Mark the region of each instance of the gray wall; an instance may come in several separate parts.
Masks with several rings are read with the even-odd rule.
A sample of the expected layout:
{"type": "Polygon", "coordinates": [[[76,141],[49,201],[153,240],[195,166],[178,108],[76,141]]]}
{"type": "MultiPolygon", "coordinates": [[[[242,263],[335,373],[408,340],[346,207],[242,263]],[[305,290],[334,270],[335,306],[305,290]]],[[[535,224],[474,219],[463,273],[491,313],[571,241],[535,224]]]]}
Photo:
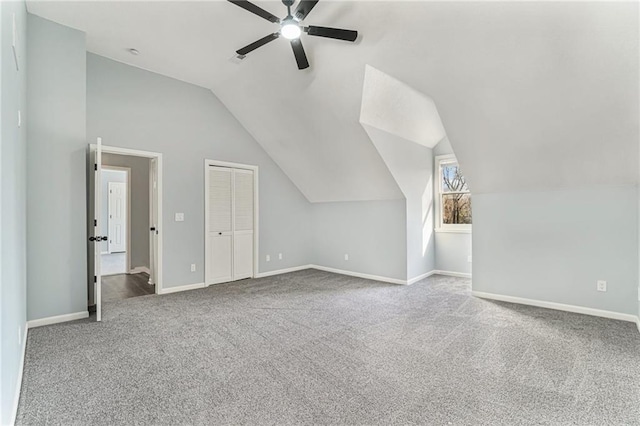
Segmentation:
{"type": "Polygon", "coordinates": [[[24,2],[0,2],[0,91],[1,95],[0,114],[0,237],[1,241],[0,262],[0,424],[8,424],[13,422],[13,411],[18,383],[23,344],[26,332],[26,143],[26,76],[26,11],[24,2]],[[16,16],[18,43],[19,70],[16,69],[12,48],[12,19],[14,12],[16,16]],[[22,127],[18,127],[18,110],[22,111],[23,121],[22,127]]]}
{"type": "Polygon", "coordinates": [[[86,264],[87,260],[86,205],[86,54],[84,33],[32,15],[28,15],[27,59],[29,64],[27,76],[28,92],[27,203],[27,259],[29,263],[27,301],[29,319],[87,311],[86,264]]]}
{"type": "Polygon", "coordinates": [[[405,200],[391,200],[387,201],[357,201],[353,202],[313,203],[313,261],[308,263],[349,271],[405,280],[407,268],[406,257],[406,213],[405,200]],[[344,254],[349,254],[349,261],[344,260],[344,254]]]}
{"type": "MultiPolygon", "coordinates": [[[[149,211],[150,207],[149,202],[149,168],[150,160],[142,157],[126,156],[111,154],[103,154],[103,165],[107,165],[131,168],[131,225],[131,268],[142,267],[150,267],[149,226],[149,211]]],[[[107,221],[103,219],[103,224],[107,225],[107,221]]]]}
{"type": "MultiPolygon", "coordinates": [[[[442,271],[470,274],[472,273],[472,263],[468,261],[469,256],[472,255],[472,233],[454,233],[453,232],[435,232],[435,269],[442,271]]],[[[454,154],[453,149],[448,139],[445,138],[435,146],[433,152],[435,156],[441,155],[454,154]]],[[[437,170],[434,170],[434,185],[438,184],[435,180],[437,177],[437,170]]],[[[475,205],[473,193],[472,194],[472,207],[475,212],[475,205]]],[[[474,188],[470,188],[472,192],[474,188]]]]}
{"type": "Polygon", "coordinates": [[[435,249],[436,269],[440,271],[452,272],[466,274],[472,274],[471,262],[468,257],[472,255],[472,233],[455,233],[454,232],[435,232],[435,249]]]}
{"type": "Polygon", "coordinates": [[[474,194],[474,228],[473,247],[474,263],[473,290],[492,293],[593,308],[635,315],[637,311],[638,253],[638,203],[636,185],[556,191],[495,194],[474,194]],[[608,292],[596,292],[596,280],[607,280],[608,292]]]}
{"type": "Polygon", "coordinates": [[[433,270],[435,266],[435,252],[433,232],[434,223],[433,206],[433,158],[432,149],[363,123],[362,125],[372,141],[405,197],[405,228],[406,254],[404,260],[406,267],[405,278],[410,280],[433,270]]]}
{"type": "Polygon", "coordinates": [[[263,272],[302,265],[310,263],[311,205],[271,159],[214,95],[211,91],[126,65],[92,54],[87,54],[87,140],[92,141],[101,136],[105,145],[159,152],[163,153],[164,170],[163,185],[163,203],[164,223],[160,229],[164,234],[164,288],[204,282],[204,159],[222,160],[259,166],[260,222],[259,246],[260,250],[259,271],[263,272]],[[185,222],[173,222],[175,212],[185,213],[185,222]],[[192,273],[189,266],[194,262],[198,270],[192,273]],[[271,262],[265,263],[265,254],[271,254],[271,262]],[[277,253],[283,253],[283,260],[277,260],[277,253]]]}

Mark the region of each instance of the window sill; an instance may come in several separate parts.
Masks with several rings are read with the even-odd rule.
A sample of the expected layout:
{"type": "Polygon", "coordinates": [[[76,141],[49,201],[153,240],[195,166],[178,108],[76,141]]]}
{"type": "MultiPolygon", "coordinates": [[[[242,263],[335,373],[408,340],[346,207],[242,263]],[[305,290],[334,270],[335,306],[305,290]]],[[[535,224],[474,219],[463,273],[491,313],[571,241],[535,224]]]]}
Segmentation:
{"type": "Polygon", "coordinates": [[[469,228],[467,229],[444,228],[435,228],[435,232],[438,233],[448,233],[467,234],[471,234],[473,230],[469,228]]]}

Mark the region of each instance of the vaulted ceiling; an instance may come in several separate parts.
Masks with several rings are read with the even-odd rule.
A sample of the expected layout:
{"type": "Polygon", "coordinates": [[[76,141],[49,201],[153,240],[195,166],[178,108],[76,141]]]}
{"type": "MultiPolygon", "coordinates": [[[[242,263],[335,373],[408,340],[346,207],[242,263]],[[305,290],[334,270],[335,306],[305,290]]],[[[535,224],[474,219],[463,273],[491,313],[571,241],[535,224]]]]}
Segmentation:
{"type": "MultiPolygon", "coordinates": [[[[299,72],[289,45],[283,38],[255,51],[239,64],[231,61],[235,50],[278,29],[272,24],[225,1],[173,2],[28,2],[29,12],[86,32],[88,51],[211,89],[312,202],[401,198],[402,193],[359,122],[365,69],[367,63],[433,100],[474,193],[547,189],[637,182],[638,173],[638,2],[446,2],[408,1],[320,1],[304,23],[355,29],[361,34],[356,44],[302,35],[311,67],[299,72]],[[134,46],[142,54],[133,57],[127,49],[134,46]]],[[[285,7],[277,1],[255,3],[279,16],[285,16],[285,7]]]]}

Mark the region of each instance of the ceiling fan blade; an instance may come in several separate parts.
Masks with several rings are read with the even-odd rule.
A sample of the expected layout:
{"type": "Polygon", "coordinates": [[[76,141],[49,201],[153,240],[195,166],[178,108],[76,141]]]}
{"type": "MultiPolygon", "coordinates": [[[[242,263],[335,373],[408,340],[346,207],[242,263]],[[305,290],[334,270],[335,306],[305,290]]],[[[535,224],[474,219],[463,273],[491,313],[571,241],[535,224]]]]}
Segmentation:
{"type": "Polygon", "coordinates": [[[271,22],[275,23],[279,23],[280,19],[274,15],[267,11],[246,0],[227,0],[230,2],[242,8],[271,22]]]}
{"type": "Polygon", "coordinates": [[[297,64],[300,70],[305,69],[309,67],[309,63],[306,56],[305,52],[300,39],[292,39],[291,44],[297,64]]]}
{"type": "Polygon", "coordinates": [[[336,39],[354,42],[358,36],[358,32],[353,30],[340,29],[336,28],[314,26],[310,26],[303,29],[310,35],[336,39]]]}
{"type": "Polygon", "coordinates": [[[244,47],[236,51],[237,55],[245,55],[258,48],[278,38],[279,38],[280,34],[276,32],[277,33],[270,34],[244,47]]]}
{"type": "Polygon", "coordinates": [[[294,15],[298,20],[302,20],[306,18],[306,17],[315,6],[319,0],[301,0],[296,9],[294,15]]]}

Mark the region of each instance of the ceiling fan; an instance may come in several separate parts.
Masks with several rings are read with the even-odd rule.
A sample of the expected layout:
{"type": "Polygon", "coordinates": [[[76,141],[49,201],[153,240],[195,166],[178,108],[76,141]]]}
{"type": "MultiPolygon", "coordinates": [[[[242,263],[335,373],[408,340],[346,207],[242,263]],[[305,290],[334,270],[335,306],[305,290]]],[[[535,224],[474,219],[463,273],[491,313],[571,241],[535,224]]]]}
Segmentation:
{"type": "Polygon", "coordinates": [[[282,2],[287,8],[287,16],[281,20],[276,16],[265,10],[246,0],[227,0],[246,10],[269,21],[280,25],[280,31],[268,35],[236,51],[239,57],[242,58],[254,50],[282,36],[290,41],[299,70],[309,68],[309,63],[300,39],[300,34],[304,31],[309,35],[336,39],[354,42],[358,35],[358,31],[316,26],[300,26],[300,21],[304,20],[318,2],[320,0],[300,0],[293,16],[291,13],[291,8],[296,0],[282,0],[282,2]]]}

